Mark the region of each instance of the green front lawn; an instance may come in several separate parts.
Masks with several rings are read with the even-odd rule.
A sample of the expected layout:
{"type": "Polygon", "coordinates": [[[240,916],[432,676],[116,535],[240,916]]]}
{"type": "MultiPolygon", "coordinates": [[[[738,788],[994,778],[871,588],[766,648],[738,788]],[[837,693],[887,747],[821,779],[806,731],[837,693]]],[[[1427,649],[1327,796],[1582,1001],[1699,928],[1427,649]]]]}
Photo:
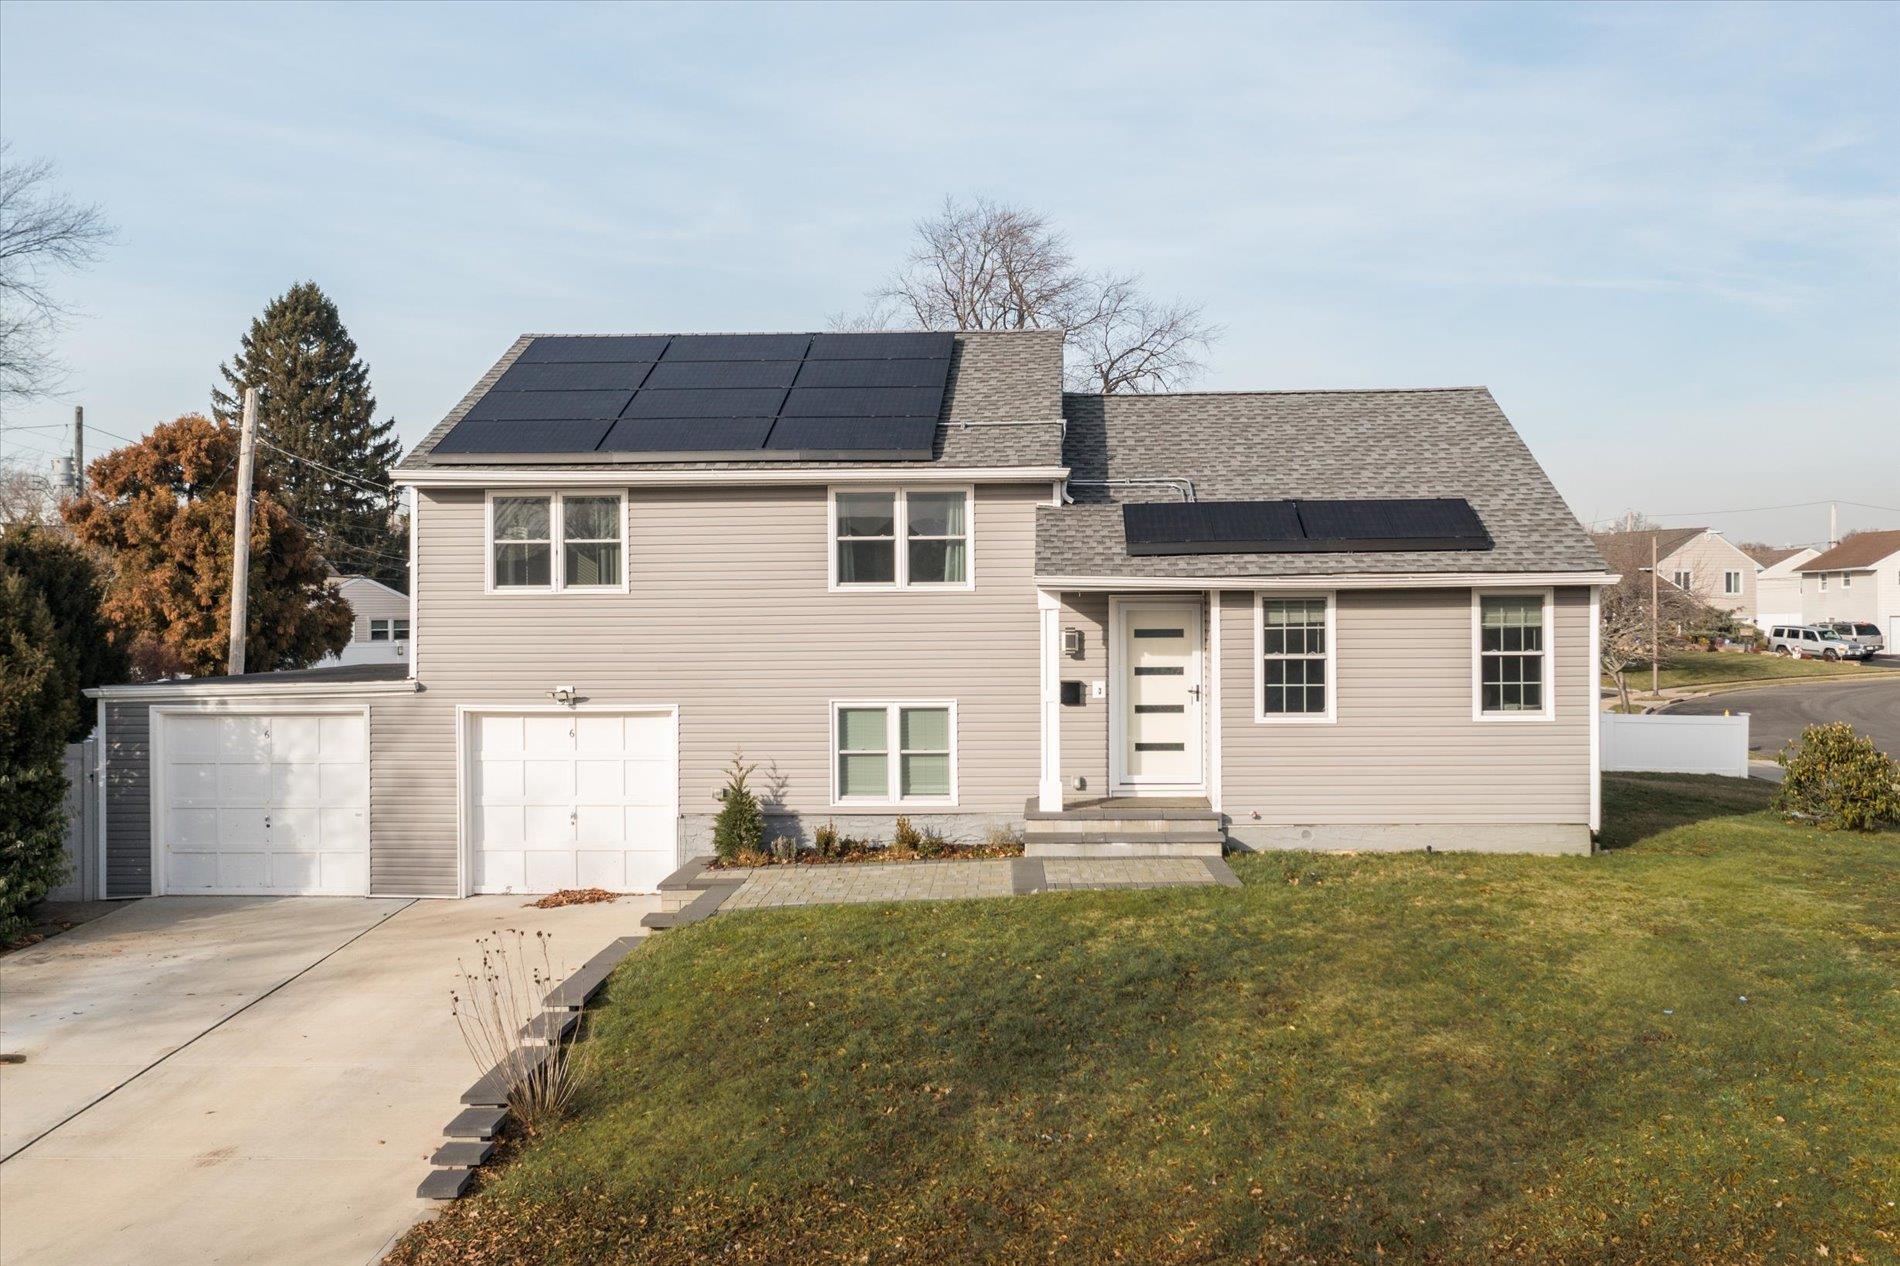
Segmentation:
{"type": "MultiPolygon", "coordinates": [[[[1706,686],[1848,676],[1881,670],[1867,668],[1855,661],[1798,660],[1773,654],[1687,652],[1665,657],[1659,675],[1661,688],[1706,686]]],[[[1644,664],[1629,671],[1627,678],[1632,693],[1648,693],[1650,686],[1650,669],[1644,664]]],[[[1605,688],[1614,689],[1614,680],[1606,674],[1601,680],[1605,688]]]]}
{"type": "Polygon", "coordinates": [[[473,1197],[409,1234],[394,1263],[625,1262],[1136,1262],[1892,1262],[1900,1252],[1900,835],[1833,836],[1787,827],[1763,811],[1766,787],[1730,779],[1606,778],[1607,854],[1593,858],[1283,854],[1235,859],[1243,889],[1075,893],[957,904],[808,909],[725,915],[647,946],[616,974],[587,1046],[593,1077],[572,1122],[521,1152],[473,1197]]]}

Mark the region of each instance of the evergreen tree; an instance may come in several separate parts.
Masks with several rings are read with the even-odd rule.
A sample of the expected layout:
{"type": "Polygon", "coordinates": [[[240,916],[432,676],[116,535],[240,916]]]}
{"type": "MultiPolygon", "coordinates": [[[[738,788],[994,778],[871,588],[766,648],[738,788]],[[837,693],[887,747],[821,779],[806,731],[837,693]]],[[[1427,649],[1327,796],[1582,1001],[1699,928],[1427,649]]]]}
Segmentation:
{"type": "Polygon", "coordinates": [[[75,542],[38,524],[17,524],[0,531],[0,569],[9,569],[37,591],[49,611],[55,640],[54,656],[75,711],[65,739],[78,742],[94,727],[95,707],[80,692],[95,686],[125,682],[130,676],[128,658],[119,634],[102,615],[104,577],[91,556],[75,542]]]}
{"type": "Polygon", "coordinates": [[[11,941],[27,929],[25,912],[61,881],[66,870],[64,850],[66,781],[62,763],[64,738],[70,727],[73,703],[54,649],[56,634],[44,600],[26,578],[0,564],[0,943],[11,941]]]}
{"type": "Polygon", "coordinates": [[[408,590],[406,528],[393,520],[388,470],[401,454],[392,418],[377,423],[368,371],[333,302],[315,283],[304,281],[271,302],[243,336],[239,353],[219,371],[229,390],[212,390],[214,417],[235,425],[241,418],[244,388],[258,388],[258,465],[275,479],[285,508],[308,529],[325,558],[341,573],[371,575],[404,591],[408,590]]]}

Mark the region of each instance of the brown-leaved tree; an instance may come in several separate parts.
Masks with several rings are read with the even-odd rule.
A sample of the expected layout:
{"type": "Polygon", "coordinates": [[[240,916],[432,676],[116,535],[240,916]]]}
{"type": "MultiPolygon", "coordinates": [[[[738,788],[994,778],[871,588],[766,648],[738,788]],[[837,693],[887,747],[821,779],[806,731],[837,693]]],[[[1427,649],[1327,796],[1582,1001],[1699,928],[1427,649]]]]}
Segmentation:
{"type": "MultiPolygon", "coordinates": [[[[90,464],[84,494],[66,504],[62,512],[78,539],[113,554],[116,571],[101,609],[131,646],[135,664],[145,675],[174,671],[206,676],[223,672],[228,648],[238,435],[235,429],[194,413],[155,427],[143,441],[108,453],[90,464]]],[[[258,472],[251,525],[246,664],[251,671],[304,667],[347,644],[352,614],[346,601],[324,584],[326,566],[305,533],[278,502],[270,475],[258,472]]]]}

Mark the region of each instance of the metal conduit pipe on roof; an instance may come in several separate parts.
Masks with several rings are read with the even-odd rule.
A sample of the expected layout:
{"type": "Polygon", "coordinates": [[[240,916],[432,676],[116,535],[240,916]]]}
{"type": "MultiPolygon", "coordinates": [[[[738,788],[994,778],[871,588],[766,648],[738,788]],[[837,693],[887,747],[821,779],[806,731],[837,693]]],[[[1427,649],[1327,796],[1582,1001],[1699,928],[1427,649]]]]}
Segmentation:
{"type": "Polygon", "coordinates": [[[1065,503],[1074,503],[1074,498],[1068,494],[1067,488],[1073,486],[1113,488],[1120,487],[1168,487],[1180,493],[1183,502],[1194,502],[1197,498],[1193,480],[1183,477],[1158,477],[1103,480],[1080,480],[1072,479],[1066,481],[1063,496],[1065,503]]]}

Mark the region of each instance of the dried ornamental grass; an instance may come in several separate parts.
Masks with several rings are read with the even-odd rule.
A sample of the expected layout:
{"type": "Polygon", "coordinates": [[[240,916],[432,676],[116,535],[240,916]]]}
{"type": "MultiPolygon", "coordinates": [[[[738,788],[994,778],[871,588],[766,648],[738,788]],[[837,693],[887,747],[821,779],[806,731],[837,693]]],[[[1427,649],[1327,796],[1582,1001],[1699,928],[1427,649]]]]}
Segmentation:
{"type": "Polygon", "coordinates": [[[548,1044],[544,1059],[540,1047],[524,1047],[520,1034],[526,1025],[545,1010],[544,999],[559,979],[552,962],[551,937],[538,931],[531,935],[512,929],[494,931],[476,941],[478,960],[472,969],[458,960],[457,984],[451,994],[451,1008],[466,1046],[481,1073],[500,1067],[511,1113],[527,1134],[535,1134],[558,1121],[567,1111],[576,1089],[572,1033],[548,1044]]]}

